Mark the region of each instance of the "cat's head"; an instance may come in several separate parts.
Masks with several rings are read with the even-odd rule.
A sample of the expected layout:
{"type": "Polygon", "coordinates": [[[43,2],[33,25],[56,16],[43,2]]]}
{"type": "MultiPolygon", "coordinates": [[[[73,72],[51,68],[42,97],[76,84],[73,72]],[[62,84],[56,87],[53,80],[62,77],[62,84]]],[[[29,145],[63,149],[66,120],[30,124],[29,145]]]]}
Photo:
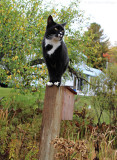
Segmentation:
{"type": "Polygon", "coordinates": [[[50,15],[47,20],[47,25],[46,30],[45,37],[49,39],[53,39],[54,37],[54,40],[61,41],[63,37],[65,32],[64,28],[66,24],[67,23],[59,24],[55,22],[54,21],[51,15],[50,15]]]}

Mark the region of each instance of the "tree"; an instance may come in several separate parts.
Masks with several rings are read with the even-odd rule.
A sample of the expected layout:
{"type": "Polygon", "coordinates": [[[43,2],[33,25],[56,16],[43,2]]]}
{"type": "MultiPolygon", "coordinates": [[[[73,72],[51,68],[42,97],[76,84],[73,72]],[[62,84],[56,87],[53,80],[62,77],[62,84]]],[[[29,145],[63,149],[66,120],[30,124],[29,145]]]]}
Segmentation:
{"type": "Polygon", "coordinates": [[[110,58],[109,62],[117,65],[117,46],[113,46],[115,47],[111,47],[108,52],[108,53],[110,57],[110,58]]]}
{"type": "MultiPolygon", "coordinates": [[[[6,1],[1,1],[1,34],[0,38],[1,42],[0,55],[0,63],[2,66],[1,73],[1,77],[5,80],[9,83],[9,82],[14,81],[15,83],[15,87],[20,87],[26,84],[26,83],[29,79],[33,81],[34,76],[29,76],[36,70],[35,68],[31,68],[30,65],[27,65],[27,62],[34,57],[36,56],[34,55],[41,57],[40,50],[41,46],[42,36],[41,32],[44,33],[44,27],[45,22],[43,16],[43,9],[41,9],[41,2],[40,0],[32,0],[31,2],[27,2],[23,1],[22,2],[5,0],[6,1]],[[38,10],[39,5],[40,7],[38,10]]],[[[43,73],[39,72],[38,77],[43,73]]],[[[45,17],[47,13],[46,11],[45,15],[45,17]]]]}
{"type": "Polygon", "coordinates": [[[86,36],[86,35],[93,38],[92,39],[92,40],[87,42],[86,47],[87,47],[91,48],[97,46],[95,51],[93,53],[92,50],[89,50],[88,54],[86,51],[86,54],[88,58],[88,63],[92,64],[92,67],[103,70],[106,66],[106,59],[107,58],[103,57],[103,54],[107,53],[109,49],[109,41],[106,37],[103,32],[104,32],[100,25],[96,23],[92,23],[88,29],[88,31],[86,31],[84,35],[86,36]]]}
{"type": "MultiPolygon", "coordinates": [[[[73,24],[78,25],[78,24],[82,25],[84,18],[82,13],[79,9],[79,5],[78,0],[73,0],[68,7],[63,6],[59,10],[54,6],[43,6],[43,1],[39,0],[33,0],[29,1],[21,0],[1,0],[1,29],[0,42],[1,40],[0,53],[0,81],[3,82],[11,83],[17,88],[22,88],[26,86],[30,87],[31,81],[39,80],[42,84],[41,79],[45,83],[47,75],[47,71],[46,67],[43,63],[42,56],[42,52],[41,45],[45,30],[47,18],[51,13],[57,23],[62,23],[67,21],[65,41],[66,42],[70,59],[70,66],[73,67],[74,63],[78,63],[79,59],[79,52],[83,52],[84,44],[83,42],[85,38],[86,41],[92,41],[87,35],[82,37],[81,30],[81,25],[75,30],[72,28],[73,24]],[[38,65],[41,63],[43,65],[38,65]]],[[[95,48],[93,46],[92,50],[95,48]]]]}

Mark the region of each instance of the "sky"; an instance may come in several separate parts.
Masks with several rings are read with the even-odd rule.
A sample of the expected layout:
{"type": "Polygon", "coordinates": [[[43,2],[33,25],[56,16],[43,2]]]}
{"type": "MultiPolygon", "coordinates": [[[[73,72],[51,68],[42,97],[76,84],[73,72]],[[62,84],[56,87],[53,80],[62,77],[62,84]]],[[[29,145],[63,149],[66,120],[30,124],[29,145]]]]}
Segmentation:
{"type": "Polygon", "coordinates": [[[81,10],[82,8],[85,12],[85,14],[89,15],[89,16],[91,20],[91,22],[95,22],[101,25],[101,28],[104,29],[104,35],[105,33],[107,37],[110,38],[111,45],[114,45],[117,40],[117,0],[81,0],[81,10]]]}
{"type": "MultiPolygon", "coordinates": [[[[80,0],[80,9],[83,10],[84,10],[85,14],[86,17],[90,17],[90,23],[96,22],[96,23],[100,24],[102,29],[104,30],[104,34],[108,37],[112,46],[116,44],[117,44],[117,0],[80,0]]],[[[53,3],[54,4],[59,3],[59,5],[67,5],[71,0],[54,0],[53,3]]]]}

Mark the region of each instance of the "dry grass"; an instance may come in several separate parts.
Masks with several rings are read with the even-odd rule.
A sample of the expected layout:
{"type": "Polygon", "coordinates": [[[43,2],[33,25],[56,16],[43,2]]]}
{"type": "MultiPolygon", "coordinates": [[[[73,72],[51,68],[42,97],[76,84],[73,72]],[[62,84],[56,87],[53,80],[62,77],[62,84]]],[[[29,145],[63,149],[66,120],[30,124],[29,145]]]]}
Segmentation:
{"type": "Polygon", "coordinates": [[[113,147],[113,143],[116,137],[115,134],[115,129],[110,131],[108,127],[104,133],[98,133],[97,127],[94,127],[90,136],[83,140],[78,140],[74,141],[72,140],[61,138],[56,138],[52,143],[57,150],[57,152],[55,156],[56,159],[61,160],[116,160],[117,158],[117,150],[114,150],[113,147]]]}

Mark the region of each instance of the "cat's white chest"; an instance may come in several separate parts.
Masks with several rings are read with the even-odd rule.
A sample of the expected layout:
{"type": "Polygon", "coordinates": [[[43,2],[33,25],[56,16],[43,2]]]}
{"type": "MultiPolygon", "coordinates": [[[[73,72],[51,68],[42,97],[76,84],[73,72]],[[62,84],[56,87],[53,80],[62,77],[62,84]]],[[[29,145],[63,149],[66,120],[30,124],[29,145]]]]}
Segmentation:
{"type": "Polygon", "coordinates": [[[55,51],[61,44],[61,42],[57,40],[53,39],[46,39],[45,37],[45,47],[48,45],[52,45],[53,46],[51,50],[50,50],[46,52],[50,55],[52,55],[55,51]]]}

